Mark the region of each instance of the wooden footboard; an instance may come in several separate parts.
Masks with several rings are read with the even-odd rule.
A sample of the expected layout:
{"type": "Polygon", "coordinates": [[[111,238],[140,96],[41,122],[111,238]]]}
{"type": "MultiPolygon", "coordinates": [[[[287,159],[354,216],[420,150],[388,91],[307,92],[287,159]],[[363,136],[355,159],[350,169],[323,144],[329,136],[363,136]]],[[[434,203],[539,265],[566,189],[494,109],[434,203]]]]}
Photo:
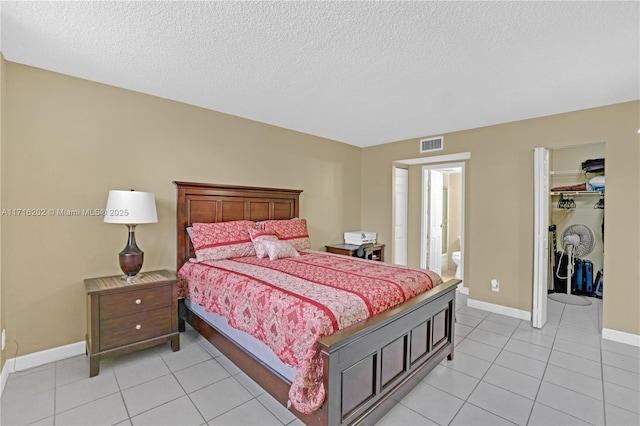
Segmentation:
{"type": "Polygon", "coordinates": [[[327,424],[336,425],[360,423],[375,423],[422,378],[446,357],[453,359],[453,346],[455,299],[455,289],[461,281],[451,280],[395,308],[321,339],[318,343],[324,356],[327,393],[330,397],[327,402],[327,424]]]}
{"type": "MultiPolygon", "coordinates": [[[[453,359],[453,341],[455,322],[455,290],[460,280],[453,279],[433,289],[394,308],[319,340],[318,345],[324,360],[324,381],[327,397],[322,407],[311,415],[300,413],[293,408],[289,409],[306,424],[313,425],[373,424],[381,418],[424,377],[446,357],[453,359]]],[[[181,303],[180,315],[241,369],[282,404],[287,405],[290,382],[232,342],[181,303]]]]}

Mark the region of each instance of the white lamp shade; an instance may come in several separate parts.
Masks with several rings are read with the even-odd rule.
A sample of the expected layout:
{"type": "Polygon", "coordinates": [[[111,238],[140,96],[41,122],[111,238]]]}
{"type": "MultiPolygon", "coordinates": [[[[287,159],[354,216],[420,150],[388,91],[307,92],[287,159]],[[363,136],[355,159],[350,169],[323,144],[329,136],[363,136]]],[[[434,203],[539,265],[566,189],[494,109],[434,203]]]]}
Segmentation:
{"type": "Polygon", "coordinates": [[[154,194],[150,192],[115,190],[110,190],[109,192],[104,219],[104,223],[129,224],[157,223],[157,215],[154,194]]]}

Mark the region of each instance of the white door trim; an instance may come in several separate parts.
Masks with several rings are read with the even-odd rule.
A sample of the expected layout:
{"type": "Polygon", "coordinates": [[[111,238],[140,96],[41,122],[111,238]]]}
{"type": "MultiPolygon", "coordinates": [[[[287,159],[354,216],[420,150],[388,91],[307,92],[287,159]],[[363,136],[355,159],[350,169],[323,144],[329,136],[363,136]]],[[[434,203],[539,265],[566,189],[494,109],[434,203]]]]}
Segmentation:
{"type": "Polygon", "coordinates": [[[544,148],[536,148],[534,152],[534,258],[533,295],[532,324],[534,328],[542,328],[547,320],[547,294],[549,267],[549,207],[550,203],[549,182],[550,171],[549,160],[549,151],[544,148]]]}
{"type": "Polygon", "coordinates": [[[408,256],[407,254],[408,250],[408,169],[399,167],[394,167],[394,215],[393,219],[394,223],[393,234],[393,263],[407,266],[408,256]]]}
{"type": "Polygon", "coordinates": [[[415,158],[408,159],[402,160],[396,160],[397,163],[408,165],[413,165],[428,164],[450,162],[454,162],[470,160],[471,156],[471,152],[462,152],[462,153],[434,156],[415,158]]]}

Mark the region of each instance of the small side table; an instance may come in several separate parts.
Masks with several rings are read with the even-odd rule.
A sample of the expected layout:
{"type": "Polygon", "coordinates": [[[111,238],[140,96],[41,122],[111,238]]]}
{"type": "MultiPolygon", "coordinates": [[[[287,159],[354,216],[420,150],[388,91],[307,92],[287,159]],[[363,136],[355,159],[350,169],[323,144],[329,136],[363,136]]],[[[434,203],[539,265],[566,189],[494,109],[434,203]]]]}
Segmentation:
{"type": "Polygon", "coordinates": [[[127,280],[123,275],[88,279],[84,281],[87,294],[87,324],[86,351],[90,358],[90,378],[99,374],[100,359],[121,355],[170,341],[173,351],[179,351],[178,312],[178,288],[176,276],[168,271],[161,270],[137,274],[132,280],[127,280]]]}
{"type": "MultiPolygon", "coordinates": [[[[331,253],[344,255],[351,256],[355,256],[359,246],[350,244],[334,244],[332,245],[326,245],[326,251],[331,253]]],[[[373,260],[384,262],[384,244],[375,244],[373,248],[373,260]]]]}

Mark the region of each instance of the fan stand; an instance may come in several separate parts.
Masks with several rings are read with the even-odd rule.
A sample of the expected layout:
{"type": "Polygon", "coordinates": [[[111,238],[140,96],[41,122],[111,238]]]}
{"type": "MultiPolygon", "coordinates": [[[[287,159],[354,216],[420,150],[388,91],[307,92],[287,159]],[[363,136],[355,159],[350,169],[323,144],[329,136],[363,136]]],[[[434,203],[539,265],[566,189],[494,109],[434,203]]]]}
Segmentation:
{"type": "Polygon", "coordinates": [[[567,254],[568,258],[567,265],[567,276],[566,293],[552,293],[548,295],[548,298],[558,302],[563,303],[570,305],[583,306],[588,306],[592,304],[591,301],[584,297],[576,295],[571,294],[571,279],[573,275],[574,270],[573,259],[573,245],[567,245],[567,254]]]}

